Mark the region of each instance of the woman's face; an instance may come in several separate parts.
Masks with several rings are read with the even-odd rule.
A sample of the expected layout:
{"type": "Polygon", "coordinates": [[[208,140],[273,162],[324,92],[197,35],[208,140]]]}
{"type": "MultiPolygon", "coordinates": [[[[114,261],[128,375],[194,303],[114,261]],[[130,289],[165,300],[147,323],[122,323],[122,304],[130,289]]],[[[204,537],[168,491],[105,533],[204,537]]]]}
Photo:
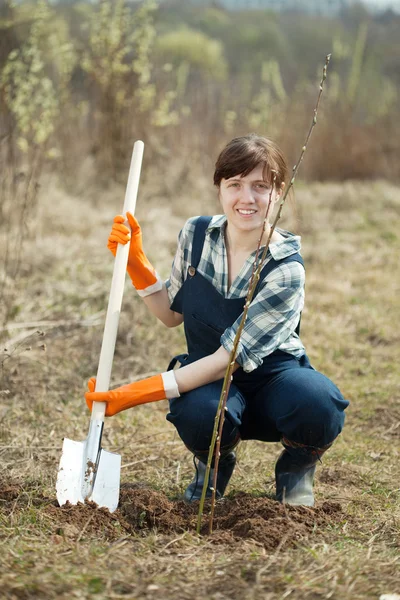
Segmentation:
{"type": "MultiPolygon", "coordinates": [[[[236,228],[241,231],[250,231],[254,229],[260,229],[265,218],[270,199],[271,186],[263,179],[263,165],[261,164],[246,176],[242,177],[240,175],[227,179],[222,179],[220,186],[219,196],[223,210],[228,220],[228,224],[232,224],[236,228]]],[[[274,190],[271,196],[271,204],[268,213],[269,216],[277,199],[276,191],[274,190]]]]}

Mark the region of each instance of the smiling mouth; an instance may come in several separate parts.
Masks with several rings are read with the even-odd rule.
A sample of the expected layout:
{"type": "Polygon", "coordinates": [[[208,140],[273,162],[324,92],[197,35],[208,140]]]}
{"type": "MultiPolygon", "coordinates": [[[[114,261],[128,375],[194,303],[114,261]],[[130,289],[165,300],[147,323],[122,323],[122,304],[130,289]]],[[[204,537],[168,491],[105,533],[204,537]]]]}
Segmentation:
{"type": "Polygon", "coordinates": [[[258,211],[254,210],[238,209],[237,208],[237,212],[242,215],[247,216],[255,214],[258,211]]]}

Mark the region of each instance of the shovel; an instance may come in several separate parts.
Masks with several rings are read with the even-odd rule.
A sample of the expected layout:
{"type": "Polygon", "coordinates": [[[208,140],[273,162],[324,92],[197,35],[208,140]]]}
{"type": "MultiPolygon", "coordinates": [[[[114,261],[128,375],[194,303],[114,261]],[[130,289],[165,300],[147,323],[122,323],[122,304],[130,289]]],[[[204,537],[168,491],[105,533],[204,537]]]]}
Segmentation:
{"type": "MultiPolygon", "coordinates": [[[[74,504],[88,500],[95,502],[99,507],[106,507],[113,513],[118,506],[120,483],[121,455],[101,449],[101,443],[106,406],[106,402],[94,402],[93,405],[87,439],[82,442],[64,439],[56,486],[57,499],[61,507],[67,502],[74,504]]],[[[124,245],[118,244],[114,267],[108,306],[97,374],[95,392],[108,391],[123,294],[130,242],[124,245]]],[[[134,214],[144,147],[143,141],[136,141],[134,145],[123,209],[123,214],[129,211],[134,214]]]]}

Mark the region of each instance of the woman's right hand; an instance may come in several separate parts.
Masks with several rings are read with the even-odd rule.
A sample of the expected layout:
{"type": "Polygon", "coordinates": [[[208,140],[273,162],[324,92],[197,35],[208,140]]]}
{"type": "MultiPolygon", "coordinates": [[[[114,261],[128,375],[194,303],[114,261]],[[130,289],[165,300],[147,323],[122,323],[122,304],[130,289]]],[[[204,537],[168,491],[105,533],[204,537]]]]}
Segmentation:
{"type": "MultiPolygon", "coordinates": [[[[110,234],[108,240],[107,246],[115,258],[116,255],[118,242],[124,245],[131,239],[131,231],[135,233],[135,239],[133,244],[131,244],[130,253],[135,250],[135,246],[138,247],[138,241],[141,248],[141,229],[139,224],[135,218],[128,211],[127,218],[131,228],[130,230],[125,224],[126,218],[122,215],[115,216],[110,234]],[[137,239],[137,233],[140,237],[140,240],[137,239]]],[[[129,258],[134,258],[133,256],[129,258]]]]}
{"type": "Polygon", "coordinates": [[[112,229],[108,239],[107,246],[114,256],[116,256],[118,242],[124,245],[130,241],[127,269],[129,275],[134,286],[141,296],[146,296],[154,293],[162,288],[162,282],[155,270],[147,258],[143,250],[141,229],[139,224],[135,217],[129,212],[127,212],[127,218],[130,228],[125,225],[125,217],[122,215],[117,215],[114,219],[112,229]]]}

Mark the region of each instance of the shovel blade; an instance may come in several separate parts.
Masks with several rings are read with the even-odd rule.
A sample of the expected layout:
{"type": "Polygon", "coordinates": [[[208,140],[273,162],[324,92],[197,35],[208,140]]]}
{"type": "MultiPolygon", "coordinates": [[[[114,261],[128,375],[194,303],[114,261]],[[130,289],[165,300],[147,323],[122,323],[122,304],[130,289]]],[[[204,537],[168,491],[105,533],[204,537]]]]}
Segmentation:
{"type": "MultiPolygon", "coordinates": [[[[57,499],[61,507],[67,502],[71,504],[84,503],[85,499],[82,492],[83,476],[83,466],[86,455],[86,442],[78,442],[65,438],[63,444],[62,454],[59,467],[56,486],[57,499]]],[[[121,456],[117,454],[101,449],[99,455],[99,459],[96,471],[96,477],[92,492],[88,500],[95,502],[98,506],[108,508],[109,512],[114,512],[118,506],[120,482],[121,456]]]]}
{"type": "Polygon", "coordinates": [[[114,512],[117,508],[119,500],[120,482],[121,456],[118,454],[109,452],[101,449],[94,487],[90,499],[100,506],[107,507],[110,512],[114,512]]]}

